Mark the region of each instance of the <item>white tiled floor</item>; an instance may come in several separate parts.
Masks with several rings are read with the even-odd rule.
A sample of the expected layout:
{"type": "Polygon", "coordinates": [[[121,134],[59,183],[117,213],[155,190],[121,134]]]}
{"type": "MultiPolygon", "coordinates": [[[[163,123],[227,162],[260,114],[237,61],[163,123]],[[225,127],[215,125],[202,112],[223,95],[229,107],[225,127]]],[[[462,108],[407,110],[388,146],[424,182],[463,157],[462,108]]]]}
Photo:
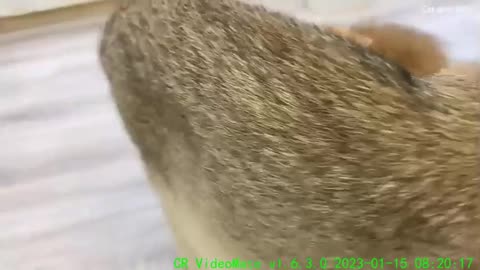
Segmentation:
{"type": "Polygon", "coordinates": [[[96,46],[101,22],[94,22],[42,29],[43,33],[34,32],[14,38],[0,37],[0,140],[2,149],[0,156],[0,270],[80,270],[89,269],[94,270],[171,269],[171,263],[174,256],[174,246],[157,201],[152,194],[145,179],[135,152],[124,133],[110,98],[105,80],[96,59],[96,46]]]}

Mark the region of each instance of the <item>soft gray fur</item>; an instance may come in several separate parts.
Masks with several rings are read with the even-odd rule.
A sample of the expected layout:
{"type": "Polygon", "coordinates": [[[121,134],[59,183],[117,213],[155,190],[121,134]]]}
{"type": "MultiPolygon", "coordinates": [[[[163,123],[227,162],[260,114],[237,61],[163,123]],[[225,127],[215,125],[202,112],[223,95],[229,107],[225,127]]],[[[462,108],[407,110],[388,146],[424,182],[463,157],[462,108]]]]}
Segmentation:
{"type": "MultiPolygon", "coordinates": [[[[421,80],[411,76],[401,68],[316,26],[232,0],[132,0],[123,2],[107,23],[100,49],[102,64],[111,83],[113,95],[128,131],[141,154],[154,186],[195,213],[204,218],[200,222],[213,231],[208,237],[221,239],[222,250],[227,254],[266,262],[280,258],[303,260],[310,255],[314,260],[327,256],[380,257],[386,258],[427,256],[456,258],[470,256],[480,259],[480,210],[479,183],[480,102],[476,84],[457,74],[440,74],[428,80],[421,80]]],[[[171,222],[179,242],[184,241],[180,228],[184,223],[171,222]]],[[[189,256],[203,256],[190,247],[184,247],[189,256]]],[[[176,211],[174,203],[165,207],[174,216],[176,211]]]]}

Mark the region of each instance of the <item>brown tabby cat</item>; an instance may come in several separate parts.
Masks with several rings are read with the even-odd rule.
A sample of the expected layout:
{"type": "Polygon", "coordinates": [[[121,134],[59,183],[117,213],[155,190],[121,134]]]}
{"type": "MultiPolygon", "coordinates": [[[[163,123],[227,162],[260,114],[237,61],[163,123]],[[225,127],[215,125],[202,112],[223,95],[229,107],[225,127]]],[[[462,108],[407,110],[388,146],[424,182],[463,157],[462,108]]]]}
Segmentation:
{"type": "Polygon", "coordinates": [[[460,258],[472,257],[471,270],[480,258],[480,177],[479,173],[480,109],[478,86],[474,80],[456,73],[442,72],[427,80],[420,79],[392,59],[325,29],[258,7],[231,0],[125,0],[107,23],[101,43],[100,57],[115,100],[128,132],[139,150],[152,183],[158,192],[177,241],[179,255],[189,257],[189,269],[204,268],[207,260],[229,260],[235,257],[234,266],[241,268],[245,259],[258,263],[243,265],[295,269],[335,268],[380,269],[367,264],[372,256],[384,260],[382,269],[399,268],[390,263],[405,257],[410,264],[408,269],[414,269],[419,257],[430,257],[433,266],[438,267],[437,257],[451,258],[460,269],[460,258]],[[349,258],[346,267],[333,257],[349,258]],[[321,258],[331,258],[324,268],[321,258]],[[299,268],[291,264],[294,258],[299,268]]]}

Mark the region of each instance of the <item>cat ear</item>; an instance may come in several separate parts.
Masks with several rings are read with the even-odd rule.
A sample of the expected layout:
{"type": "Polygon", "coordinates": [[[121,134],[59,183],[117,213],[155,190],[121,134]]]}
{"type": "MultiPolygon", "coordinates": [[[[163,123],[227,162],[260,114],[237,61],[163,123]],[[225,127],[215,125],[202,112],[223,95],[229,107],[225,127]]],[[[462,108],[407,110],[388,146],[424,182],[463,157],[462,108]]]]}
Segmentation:
{"type": "Polygon", "coordinates": [[[351,42],[359,45],[365,47],[369,47],[371,44],[373,40],[369,37],[368,36],[353,32],[353,31],[348,28],[336,27],[328,27],[327,30],[335,34],[336,35],[341,37],[351,42]]]}
{"type": "Polygon", "coordinates": [[[391,61],[395,62],[400,65],[413,75],[418,76],[428,76],[438,72],[443,68],[447,67],[448,61],[447,57],[443,50],[439,41],[433,36],[416,29],[396,24],[383,24],[372,22],[354,25],[350,28],[332,28],[333,32],[353,42],[365,47],[391,61]]]}
{"type": "Polygon", "coordinates": [[[427,76],[435,74],[448,65],[448,59],[439,41],[434,36],[413,28],[396,24],[370,24],[368,25],[361,25],[352,27],[352,31],[358,34],[364,35],[372,39],[369,49],[381,55],[386,58],[391,60],[402,66],[408,71],[414,75],[419,76],[427,76]]]}

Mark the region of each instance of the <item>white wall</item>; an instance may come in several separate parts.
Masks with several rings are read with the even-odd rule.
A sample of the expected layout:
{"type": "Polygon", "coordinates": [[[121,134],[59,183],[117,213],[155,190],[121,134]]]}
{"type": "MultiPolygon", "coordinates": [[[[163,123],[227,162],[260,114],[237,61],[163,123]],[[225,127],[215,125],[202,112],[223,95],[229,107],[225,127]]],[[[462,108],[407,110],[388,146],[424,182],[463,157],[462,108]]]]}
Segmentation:
{"type": "Polygon", "coordinates": [[[41,11],[77,4],[96,1],[97,0],[0,0],[0,17],[20,15],[32,12],[41,11]]]}
{"type": "MultiPolygon", "coordinates": [[[[385,4],[378,5],[386,2],[389,7],[395,6],[399,3],[405,4],[416,0],[390,0],[386,1],[376,0],[343,0],[339,1],[327,0],[243,0],[249,2],[263,2],[268,6],[278,8],[282,10],[299,12],[303,10],[304,11],[313,10],[320,15],[332,15],[332,13],[342,12],[346,10],[351,10],[360,8],[363,10],[369,9],[373,7],[385,6],[385,4]]],[[[96,0],[0,0],[0,16],[8,16],[19,15],[37,11],[41,11],[81,3],[90,2],[96,0]]]]}
{"type": "MultiPolygon", "coordinates": [[[[479,3],[479,0],[336,0],[243,0],[249,2],[261,2],[270,7],[290,12],[309,13],[318,20],[329,20],[346,21],[351,17],[375,16],[409,7],[415,6],[419,7],[426,6],[434,6],[438,3],[446,4],[451,3],[461,4],[468,3],[479,3]]],[[[0,17],[18,15],[24,14],[36,11],[40,11],[82,3],[90,2],[99,0],[0,0],[0,17]]]]}

